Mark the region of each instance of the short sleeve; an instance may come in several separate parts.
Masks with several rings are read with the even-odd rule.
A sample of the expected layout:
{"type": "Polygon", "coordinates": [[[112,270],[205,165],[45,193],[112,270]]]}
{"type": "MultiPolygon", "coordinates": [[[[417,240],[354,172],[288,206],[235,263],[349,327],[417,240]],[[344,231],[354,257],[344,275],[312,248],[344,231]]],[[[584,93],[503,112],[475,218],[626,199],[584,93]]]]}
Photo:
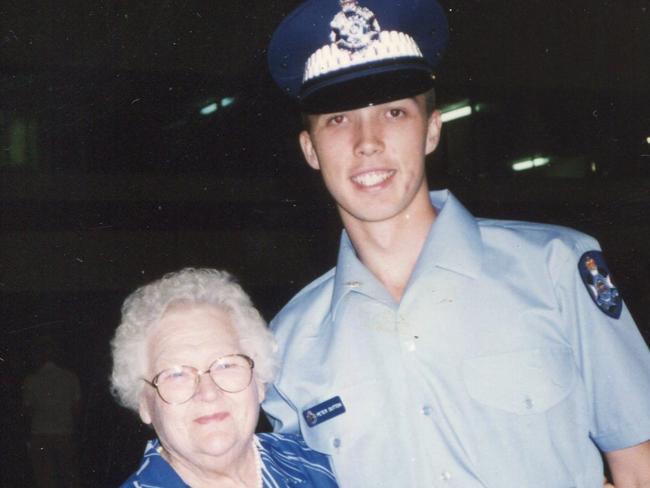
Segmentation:
{"type": "Polygon", "coordinates": [[[577,354],[576,360],[589,397],[591,412],[590,435],[600,449],[606,452],[629,447],[650,439],[650,352],[623,300],[596,241],[586,236],[578,241],[557,272],[556,291],[565,320],[567,336],[577,354]]]}

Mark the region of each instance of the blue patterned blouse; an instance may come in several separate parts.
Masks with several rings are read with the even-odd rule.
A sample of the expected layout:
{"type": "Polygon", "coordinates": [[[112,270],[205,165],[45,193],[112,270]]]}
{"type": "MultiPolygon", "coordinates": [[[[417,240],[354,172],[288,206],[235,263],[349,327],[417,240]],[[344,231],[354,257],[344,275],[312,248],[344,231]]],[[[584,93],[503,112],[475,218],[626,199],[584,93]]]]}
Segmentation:
{"type": "MultiPolygon", "coordinates": [[[[255,443],[260,454],[263,485],[264,488],[292,488],[297,487],[334,488],[338,487],[326,456],[310,449],[299,435],[289,434],[273,434],[265,433],[255,435],[255,443]]],[[[152,440],[147,443],[143,459],[138,470],[122,484],[120,488],[190,488],[158,452],[159,440],[152,440]]]]}

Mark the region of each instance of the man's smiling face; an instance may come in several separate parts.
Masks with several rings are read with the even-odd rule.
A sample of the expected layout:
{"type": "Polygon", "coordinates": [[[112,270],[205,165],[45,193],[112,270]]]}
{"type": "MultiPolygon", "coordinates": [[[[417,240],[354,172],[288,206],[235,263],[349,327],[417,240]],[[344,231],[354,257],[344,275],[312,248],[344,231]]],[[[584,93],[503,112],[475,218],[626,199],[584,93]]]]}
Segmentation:
{"type": "Polygon", "coordinates": [[[427,113],[424,94],[413,97],[348,111],[308,116],[309,128],[300,134],[300,143],[307,162],[313,168],[321,171],[326,186],[336,202],[344,223],[386,221],[408,212],[413,205],[428,204],[427,187],[425,169],[425,156],[434,150],[438,142],[440,130],[440,117],[438,112],[427,113]]]}

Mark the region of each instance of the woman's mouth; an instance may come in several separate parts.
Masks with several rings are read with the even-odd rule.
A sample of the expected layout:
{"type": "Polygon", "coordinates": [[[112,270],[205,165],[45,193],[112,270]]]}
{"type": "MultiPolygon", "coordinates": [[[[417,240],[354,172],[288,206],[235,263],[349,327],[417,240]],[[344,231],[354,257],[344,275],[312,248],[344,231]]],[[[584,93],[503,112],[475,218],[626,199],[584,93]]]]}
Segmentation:
{"type": "Polygon", "coordinates": [[[199,417],[193,420],[197,423],[202,425],[207,424],[214,422],[218,422],[222,421],[227,418],[230,414],[227,412],[216,412],[216,413],[199,417]]]}

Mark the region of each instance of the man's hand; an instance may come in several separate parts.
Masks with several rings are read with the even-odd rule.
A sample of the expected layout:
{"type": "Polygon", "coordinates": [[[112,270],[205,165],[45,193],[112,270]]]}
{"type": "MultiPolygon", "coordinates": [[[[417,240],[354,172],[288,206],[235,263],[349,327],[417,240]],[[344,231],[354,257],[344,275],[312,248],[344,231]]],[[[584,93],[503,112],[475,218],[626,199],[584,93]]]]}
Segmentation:
{"type": "MultiPolygon", "coordinates": [[[[612,476],[616,488],[650,488],[650,441],[647,441],[632,447],[610,452],[605,454],[612,476]]],[[[606,487],[612,485],[606,484],[606,487]]]]}

